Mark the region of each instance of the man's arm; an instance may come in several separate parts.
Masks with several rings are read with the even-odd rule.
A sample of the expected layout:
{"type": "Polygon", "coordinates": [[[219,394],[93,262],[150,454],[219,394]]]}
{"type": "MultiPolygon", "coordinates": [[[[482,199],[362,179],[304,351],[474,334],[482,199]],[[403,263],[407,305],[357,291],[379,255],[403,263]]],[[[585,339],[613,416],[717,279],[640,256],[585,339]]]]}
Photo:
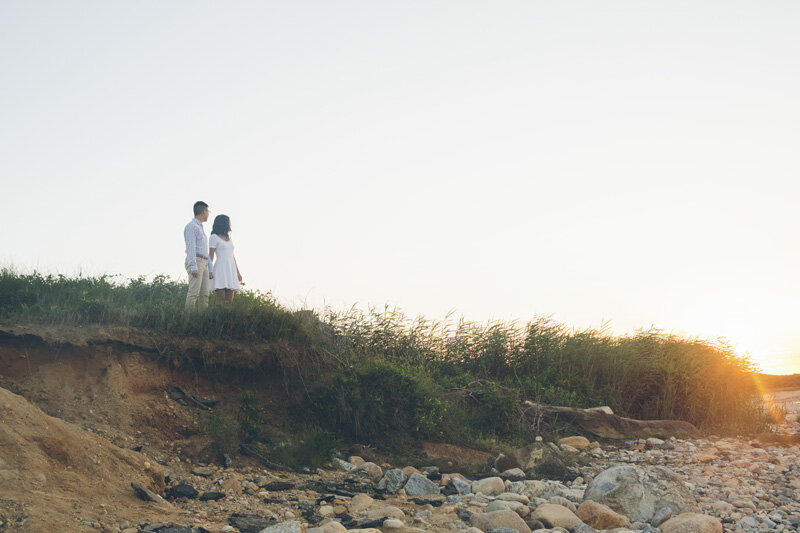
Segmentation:
{"type": "Polygon", "coordinates": [[[187,255],[187,263],[193,276],[196,276],[195,272],[198,270],[196,259],[196,240],[194,224],[189,223],[184,230],[184,237],[186,245],[187,255]]]}

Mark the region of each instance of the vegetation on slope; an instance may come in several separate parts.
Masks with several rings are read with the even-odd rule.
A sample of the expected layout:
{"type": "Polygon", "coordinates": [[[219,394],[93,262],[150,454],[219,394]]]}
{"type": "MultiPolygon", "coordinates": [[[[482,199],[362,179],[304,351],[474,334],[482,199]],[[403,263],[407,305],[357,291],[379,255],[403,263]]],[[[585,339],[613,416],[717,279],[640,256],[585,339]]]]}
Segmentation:
{"type": "MultiPolygon", "coordinates": [[[[525,324],[496,322],[487,324],[410,319],[394,309],[315,313],[285,309],[269,294],[242,290],[232,306],[211,306],[208,311],[188,318],[182,309],[187,285],[161,277],[120,281],[108,276],[92,278],[17,274],[9,269],[0,271],[0,320],[73,324],[110,324],[136,327],[174,336],[277,342],[298,356],[326,362],[303,377],[303,395],[289,404],[297,424],[317,432],[331,432],[344,439],[380,440],[390,433],[411,438],[443,439],[473,445],[499,440],[516,444],[530,437],[531,427],[519,416],[519,399],[529,398],[542,403],[581,407],[609,405],[619,414],[637,418],[684,419],[707,431],[728,434],[762,431],[769,422],[751,375],[752,365],[726,345],[649,331],[621,337],[594,330],[573,331],[548,319],[537,319],[525,324]]],[[[259,442],[258,430],[242,432],[243,439],[259,442]]]]}

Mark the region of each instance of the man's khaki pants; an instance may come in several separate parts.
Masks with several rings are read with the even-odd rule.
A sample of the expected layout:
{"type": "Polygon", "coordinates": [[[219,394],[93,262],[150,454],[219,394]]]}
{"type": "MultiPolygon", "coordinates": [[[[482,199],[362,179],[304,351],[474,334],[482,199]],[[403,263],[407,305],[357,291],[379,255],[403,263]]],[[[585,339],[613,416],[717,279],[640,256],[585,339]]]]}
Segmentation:
{"type": "Polygon", "coordinates": [[[188,275],[189,273],[188,284],[188,291],[185,305],[188,311],[193,311],[197,309],[202,310],[208,308],[209,294],[209,281],[208,260],[199,257],[196,258],[198,277],[193,276],[187,261],[185,265],[188,275]]]}

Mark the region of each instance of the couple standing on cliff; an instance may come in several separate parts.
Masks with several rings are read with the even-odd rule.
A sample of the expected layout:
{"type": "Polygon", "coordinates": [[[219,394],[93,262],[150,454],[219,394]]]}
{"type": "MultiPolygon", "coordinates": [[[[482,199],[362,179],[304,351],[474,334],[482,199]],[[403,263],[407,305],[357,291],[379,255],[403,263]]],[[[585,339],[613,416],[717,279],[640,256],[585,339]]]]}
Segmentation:
{"type": "Polygon", "coordinates": [[[207,238],[203,225],[209,218],[208,204],[199,200],[193,207],[194,218],[185,226],[184,237],[186,248],[185,266],[189,277],[188,291],[186,301],[186,309],[190,311],[207,308],[210,290],[214,290],[217,302],[232,302],[235,291],[239,290],[242,279],[234,254],[234,246],[230,236],[231,228],[230,218],[225,215],[215,216],[210,238],[207,238]]]}

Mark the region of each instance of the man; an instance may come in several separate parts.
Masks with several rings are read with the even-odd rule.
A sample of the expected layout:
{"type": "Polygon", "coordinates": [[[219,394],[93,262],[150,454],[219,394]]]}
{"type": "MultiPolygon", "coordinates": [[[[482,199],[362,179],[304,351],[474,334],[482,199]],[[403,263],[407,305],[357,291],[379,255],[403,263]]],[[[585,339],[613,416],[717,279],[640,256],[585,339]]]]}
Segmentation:
{"type": "Polygon", "coordinates": [[[189,278],[187,298],[185,303],[187,311],[202,310],[207,308],[209,297],[209,279],[214,276],[209,270],[208,249],[208,240],[202,224],[209,219],[209,211],[208,206],[205,202],[199,201],[193,205],[194,218],[184,228],[184,238],[186,246],[186,258],[185,265],[189,278]]]}

